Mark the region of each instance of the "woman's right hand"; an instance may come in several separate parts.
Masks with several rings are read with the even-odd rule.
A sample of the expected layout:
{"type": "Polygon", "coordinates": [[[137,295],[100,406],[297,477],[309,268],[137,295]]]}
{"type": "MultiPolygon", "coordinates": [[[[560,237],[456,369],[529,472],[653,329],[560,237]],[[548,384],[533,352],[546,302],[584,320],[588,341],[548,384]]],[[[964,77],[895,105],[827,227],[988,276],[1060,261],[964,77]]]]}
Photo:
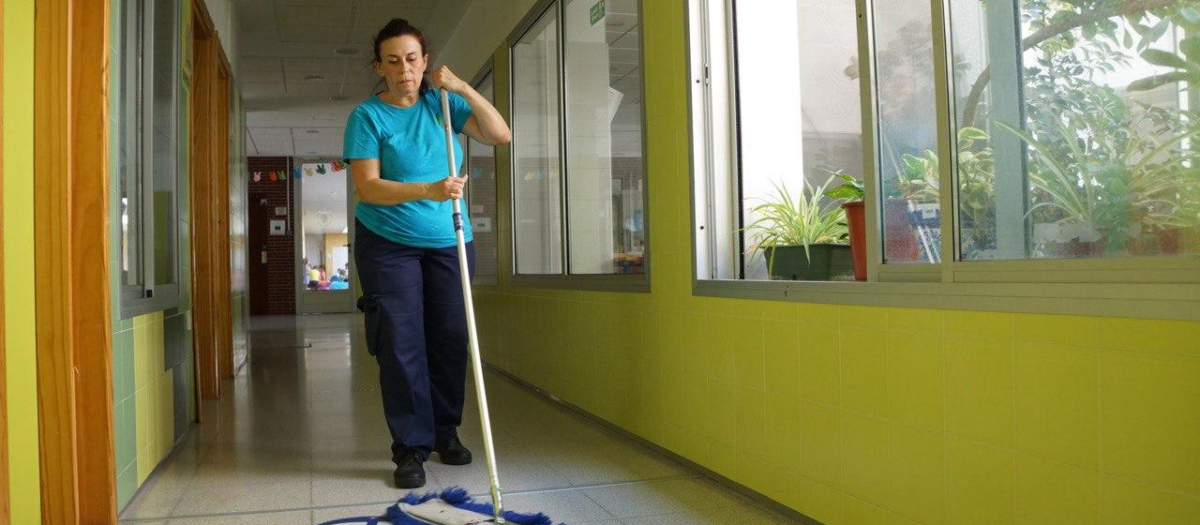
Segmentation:
{"type": "Polygon", "coordinates": [[[428,184],[428,198],[437,201],[444,201],[452,199],[462,198],[465,185],[467,181],[467,175],[457,178],[449,176],[440,181],[428,184]]]}

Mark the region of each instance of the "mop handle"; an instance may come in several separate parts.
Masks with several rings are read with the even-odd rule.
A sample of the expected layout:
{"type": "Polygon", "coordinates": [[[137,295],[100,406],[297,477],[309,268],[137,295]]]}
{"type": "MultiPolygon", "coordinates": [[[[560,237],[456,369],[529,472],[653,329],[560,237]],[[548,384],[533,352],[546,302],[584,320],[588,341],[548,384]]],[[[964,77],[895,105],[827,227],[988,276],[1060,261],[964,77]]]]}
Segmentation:
{"type": "MultiPolygon", "coordinates": [[[[496,523],[504,523],[502,497],[495,457],[492,433],[474,314],[473,299],[469,272],[461,207],[461,198],[453,200],[453,218],[456,235],[461,283],[467,322],[470,355],[477,393],[487,467],[496,523]]],[[[441,102],[446,145],[447,158],[451,176],[458,177],[453,145],[454,141],[451,120],[448,92],[441,88],[441,102]]]]}

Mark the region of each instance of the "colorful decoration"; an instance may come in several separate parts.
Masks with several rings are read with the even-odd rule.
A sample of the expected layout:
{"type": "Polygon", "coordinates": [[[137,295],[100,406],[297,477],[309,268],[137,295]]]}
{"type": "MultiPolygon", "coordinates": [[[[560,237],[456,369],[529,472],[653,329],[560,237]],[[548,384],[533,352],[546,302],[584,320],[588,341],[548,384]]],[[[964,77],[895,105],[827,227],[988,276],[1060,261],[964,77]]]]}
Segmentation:
{"type": "Polygon", "coordinates": [[[269,180],[274,181],[278,180],[277,179],[277,175],[276,172],[273,171],[269,173],[269,180]]]}
{"type": "Polygon", "coordinates": [[[318,164],[316,169],[317,173],[323,175],[327,173],[326,169],[324,164],[318,164]]]}
{"type": "Polygon", "coordinates": [[[254,172],[253,175],[253,181],[256,182],[260,182],[261,180],[261,172],[254,172]]]}
{"type": "Polygon", "coordinates": [[[279,181],[280,180],[287,180],[288,176],[286,170],[282,170],[278,172],[279,181]]]}
{"type": "Polygon", "coordinates": [[[304,173],[306,177],[311,177],[315,174],[312,168],[304,168],[304,173]]]}
{"type": "Polygon", "coordinates": [[[300,167],[296,167],[292,169],[293,173],[293,178],[299,179],[302,175],[302,171],[300,167]]]}
{"type": "Polygon", "coordinates": [[[333,161],[332,164],[333,171],[337,172],[340,171],[344,171],[346,167],[347,166],[343,163],[338,161],[333,161]]]}

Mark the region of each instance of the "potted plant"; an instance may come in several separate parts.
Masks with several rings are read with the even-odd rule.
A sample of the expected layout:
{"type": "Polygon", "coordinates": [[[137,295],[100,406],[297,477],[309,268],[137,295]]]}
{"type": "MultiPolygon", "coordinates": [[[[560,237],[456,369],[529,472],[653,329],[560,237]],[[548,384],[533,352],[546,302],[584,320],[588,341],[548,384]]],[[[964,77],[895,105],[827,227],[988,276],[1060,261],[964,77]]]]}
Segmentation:
{"type": "Polygon", "coordinates": [[[995,191],[994,154],[988,143],[989,137],[985,131],[972,127],[963,127],[958,134],[958,183],[957,194],[958,212],[963,228],[963,233],[961,250],[965,258],[976,259],[994,258],[996,241],[996,195],[995,191]]]}
{"type": "Polygon", "coordinates": [[[864,204],[865,192],[864,182],[839,170],[831,174],[845,182],[841,185],[826,192],[828,197],[843,200],[841,206],[845,213],[847,227],[849,232],[850,248],[854,267],[855,281],[865,281],[867,276],[866,261],[867,248],[865,235],[866,231],[865,208],[864,204]]]}
{"type": "Polygon", "coordinates": [[[826,190],[833,178],[829,177],[823,184],[810,187],[801,177],[801,190],[799,196],[793,196],[785,186],[774,184],[775,192],[772,199],[752,208],[751,214],[758,217],[744,229],[755,239],[751,247],[751,256],[761,251],[765,256],[770,277],[779,280],[828,280],[837,268],[848,270],[852,267],[849,245],[845,244],[848,234],[845,222],[845,214],[841,207],[829,200],[826,190]]]}
{"type": "Polygon", "coordinates": [[[1153,233],[1160,254],[1200,253],[1200,180],[1194,176],[1188,177],[1181,177],[1178,181],[1169,215],[1153,222],[1153,233]]]}
{"type": "MultiPolygon", "coordinates": [[[[1186,203],[1178,201],[1200,156],[1182,147],[1183,142],[1200,137],[1200,128],[1165,122],[1155,108],[1143,106],[1132,112],[1119,104],[1110,118],[1089,126],[1102,131],[1091,133],[1088,141],[1080,145],[1078,130],[1056,121],[1038,135],[1001,123],[997,125],[1020,137],[1030,152],[1029,180],[1033,205],[1028,212],[1033,220],[1033,239],[1045,255],[1053,257],[1097,257],[1109,252],[1145,252],[1145,240],[1181,225],[1176,217],[1186,203]],[[1121,133],[1112,130],[1154,128],[1154,133],[1121,133]]],[[[1169,239],[1159,250],[1170,252],[1169,239]]]]}

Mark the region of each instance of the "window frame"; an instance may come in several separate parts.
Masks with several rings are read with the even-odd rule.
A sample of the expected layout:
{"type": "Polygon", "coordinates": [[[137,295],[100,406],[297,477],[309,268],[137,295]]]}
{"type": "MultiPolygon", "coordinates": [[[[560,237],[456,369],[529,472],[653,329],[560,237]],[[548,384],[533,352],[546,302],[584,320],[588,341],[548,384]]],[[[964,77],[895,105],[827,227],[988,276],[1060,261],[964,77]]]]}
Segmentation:
{"type": "Polygon", "coordinates": [[[719,234],[734,231],[739,200],[735,189],[722,194],[719,190],[738,186],[736,92],[732,69],[734,53],[733,0],[683,0],[686,15],[689,148],[689,182],[692,200],[692,290],[695,295],[835,304],[975,310],[1200,320],[1200,255],[1135,256],[1107,259],[1037,259],[994,261],[963,261],[958,241],[957,152],[952,137],[957,128],[948,66],[950,57],[949,8],[947,0],[928,0],[931,12],[938,156],[949,161],[940,164],[942,263],[883,263],[880,189],[876,161],[879,154],[873,23],[874,0],[856,0],[863,143],[868,282],[741,281],[739,267],[722,259],[739,256],[719,234]]]}
{"type": "MultiPolygon", "coordinates": [[[[495,202],[492,203],[496,213],[492,218],[493,222],[492,227],[497,243],[495,257],[496,275],[480,276],[477,268],[472,286],[498,286],[501,266],[500,261],[500,249],[499,242],[500,238],[499,223],[499,173],[494,173],[495,192],[495,202]]],[[[477,91],[481,88],[485,80],[491,79],[492,85],[492,104],[496,105],[496,77],[494,69],[494,59],[489,58],[470,80],[469,84],[477,91]]],[[[470,143],[473,139],[467,137],[464,152],[464,173],[471,174],[473,166],[470,153],[470,143]]],[[[469,207],[474,205],[474,195],[471,184],[467,184],[465,204],[469,207]]],[[[498,160],[499,147],[491,146],[494,159],[498,160]]],[[[499,163],[494,161],[493,171],[498,171],[499,163]]],[[[473,218],[468,208],[468,216],[473,218]]],[[[476,255],[478,261],[479,253],[477,249],[476,255]]]]}
{"type": "MultiPolygon", "coordinates": [[[[135,240],[141,247],[141,286],[120,284],[119,310],[121,320],[178,307],[180,302],[181,279],[185,273],[180,270],[180,240],[177,232],[169,249],[173,251],[175,283],[162,285],[156,284],[154,203],[155,163],[154,155],[155,127],[154,85],[156,69],[154,61],[156,52],[155,29],[156,0],[122,0],[141,7],[138,44],[141,64],[137,71],[138,102],[141,106],[140,118],[136,118],[136,138],[141,148],[133,183],[138,188],[139,206],[137,211],[141,237],[135,240]]],[[[173,172],[174,187],[172,192],[174,216],[167,223],[167,228],[178,228],[180,217],[180,145],[187,142],[180,139],[183,121],[180,117],[181,85],[179,78],[179,52],[182,39],[178,30],[182,10],[177,4],[171,34],[171,92],[169,128],[173,130],[170,148],[174,159],[168,166],[173,172]]],[[[127,175],[118,172],[118,181],[127,175]]],[[[119,50],[125,60],[126,50],[119,50]]],[[[138,115],[136,110],[129,114],[138,115]]]]}
{"type": "Polygon", "coordinates": [[[649,293],[652,268],[650,210],[650,181],[647,157],[648,152],[645,66],[646,62],[644,19],[644,0],[636,0],[638,13],[642,103],[640,105],[642,166],[644,177],[642,186],[645,248],[643,255],[643,274],[572,274],[570,260],[569,188],[570,176],[567,140],[569,112],[566,63],[566,0],[538,0],[528,11],[505,40],[504,45],[509,67],[507,79],[509,121],[516,137],[515,120],[516,100],[512,95],[516,80],[512,66],[514,62],[514,48],[543,15],[553,9],[557,17],[556,30],[557,46],[555,59],[558,66],[557,90],[559,103],[557,147],[561,164],[561,183],[559,189],[562,238],[559,248],[562,259],[562,272],[553,274],[523,274],[518,272],[517,229],[515,224],[517,205],[515,186],[516,167],[515,140],[508,145],[508,202],[510,209],[507,219],[510,232],[508,236],[510,259],[506,265],[510,285],[520,287],[639,293],[649,293]]]}

